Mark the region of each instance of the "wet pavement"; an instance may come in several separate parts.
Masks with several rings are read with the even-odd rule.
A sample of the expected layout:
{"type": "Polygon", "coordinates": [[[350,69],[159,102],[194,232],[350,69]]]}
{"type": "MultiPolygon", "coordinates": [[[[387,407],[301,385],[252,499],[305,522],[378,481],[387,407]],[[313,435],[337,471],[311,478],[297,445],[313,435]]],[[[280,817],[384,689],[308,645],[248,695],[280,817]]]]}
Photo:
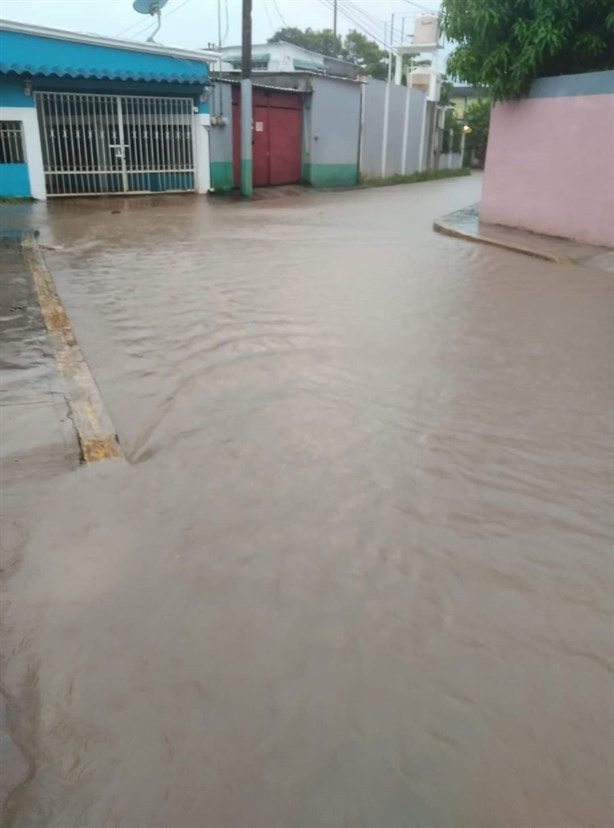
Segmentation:
{"type": "Polygon", "coordinates": [[[598,267],[614,273],[614,250],[610,248],[589,244],[568,239],[533,233],[522,229],[481,222],[479,216],[479,203],[461,209],[435,220],[433,229],[447,235],[492,245],[561,264],[577,264],[589,267],[598,267]]]}
{"type": "Polygon", "coordinates": [[[20,244],[19,234],[0,237],[0,428],[2,439],[0,443],[0,461],[2,468],[2,479],[5,484],[16,478],[31,476],[40,479],[76,465],[78,450],[74,433],[69,420],[62,383],[47,334],[27,263],[20,244]]]}
{"type": "Polygon", "coordinates": [[[612,825],[614,749],[612,607],[613,275],[594,268],[558,265],[434,234],[433,219],[479,199],[479,177],[357,192],[292,193],[247,204],[187,196],[55,202],[45,207],[40,236],[48,265],[128,458],[59,472],[50,480],[12,479],[4,488],[5,590],[3,620],[4,681],[12,736],[22,761],[4,814],[7,826],[287,827],[404,826],[411,828],[605,828],[612,825]]]}

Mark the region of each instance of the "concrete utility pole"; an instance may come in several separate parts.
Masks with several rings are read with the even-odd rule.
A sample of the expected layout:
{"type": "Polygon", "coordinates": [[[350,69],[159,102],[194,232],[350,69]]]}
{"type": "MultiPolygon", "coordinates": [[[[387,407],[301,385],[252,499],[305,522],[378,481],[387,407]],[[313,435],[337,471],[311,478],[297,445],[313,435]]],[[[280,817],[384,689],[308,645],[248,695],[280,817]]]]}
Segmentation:
{"type": "Polygon", "coordinates": [[[388,77],[388,83],[390,84],[392,77],[392,65],[393,49],[394,27],[394,14],[391,14],[390,32],[389,49],[388,77]]]}
{"type": "Polygon", "coordinates": [[[394,38],[394,14],[391,15],[390,30],[389,51],[388,78],[385,93],[382,143],[381,166],[381,174],[382,178],[386,176],[387,150],[388,138],[390,92],[392,72],[393,36],[394,38]]]}
{"type": "Polygon", "coordinates": [[[253,191],[252,156],[252,94],[251,75],[252,53],[252,0],[242,0],[242,58],[241,81],[241,130],[240,151],[241,155],[240,172],[240,191],[243,196],[251,196],[253,191]]]}
{"type": "Polygon", "coordinates": [[[334,42],[336,45],[337,31],[337,0],[333,0],[333,24],[334,42]]]}

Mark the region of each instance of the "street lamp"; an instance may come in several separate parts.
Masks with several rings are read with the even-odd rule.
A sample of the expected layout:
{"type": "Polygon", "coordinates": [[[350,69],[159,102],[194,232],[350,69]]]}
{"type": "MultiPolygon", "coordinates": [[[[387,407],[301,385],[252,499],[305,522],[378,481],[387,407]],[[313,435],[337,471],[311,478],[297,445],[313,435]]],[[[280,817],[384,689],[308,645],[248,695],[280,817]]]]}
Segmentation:
{"type": "Polygon", "coordinates": [[[471,134],[473,131],[471,127],[466,124],[463,127],[461,142],[461,167],[465,166],[464,165],[464,158],[465,142],[466,136],[471,134]]]}

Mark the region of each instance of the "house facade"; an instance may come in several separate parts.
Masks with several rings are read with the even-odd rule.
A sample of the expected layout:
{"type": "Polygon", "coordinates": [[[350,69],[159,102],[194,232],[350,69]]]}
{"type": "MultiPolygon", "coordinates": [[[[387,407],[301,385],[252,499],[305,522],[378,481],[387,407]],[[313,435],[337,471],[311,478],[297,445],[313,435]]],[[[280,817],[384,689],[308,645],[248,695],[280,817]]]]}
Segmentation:
{"type": "Polygon", "coordinates": [[[44,198],[71,195],[123,194],[142,192],[184,191],[207,192],[210,186],[209,145],[209,62],[217,60],[217,54],[94,36],[7,21],[0,22],[0,196],[44,198]]]}
{"type": "MultiPolygon", "coordinates": [[[[360,71],[360,67],[350,62],[320,54],[283,41],[273,43],[257,44],[252,45],[252,71],[256,73],[261,72],[310,72],[354,79],[358,77],[360,71]]],[[[237,71],[241,69],[241,46],[229,46],[221,49],[222,71],[237,71]]]]}

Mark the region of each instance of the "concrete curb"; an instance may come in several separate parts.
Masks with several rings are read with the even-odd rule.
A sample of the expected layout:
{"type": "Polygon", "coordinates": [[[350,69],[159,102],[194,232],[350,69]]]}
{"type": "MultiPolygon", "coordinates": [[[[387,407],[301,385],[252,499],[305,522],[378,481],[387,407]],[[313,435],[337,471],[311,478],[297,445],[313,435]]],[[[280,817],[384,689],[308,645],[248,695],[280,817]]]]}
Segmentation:
{"type": "Polygon", "coordinates": [[[55,289],[51,275],[46,266],[40,249],[33,235],[24,235],[21,242],[23,253],[30,269],[44,320],[64,386],[66,399],[79,443],[82,462],[88,463],[93,461],[120,458],[122,454],[116,434],[93,377],[78,345],[63,305],[55,289]]]}
{"type": "Polygon", "coordinates": [[[510,251],[519,253],[558,264],[574,264],[575,262],[570,256],[561,256],[525,247],[521,245],[492,238],[479,233],[466,232],[452,226],[440,220],[436,220],[433,224],[433,228],[436,232],[453,237],[486,244],[510,251]]]}

